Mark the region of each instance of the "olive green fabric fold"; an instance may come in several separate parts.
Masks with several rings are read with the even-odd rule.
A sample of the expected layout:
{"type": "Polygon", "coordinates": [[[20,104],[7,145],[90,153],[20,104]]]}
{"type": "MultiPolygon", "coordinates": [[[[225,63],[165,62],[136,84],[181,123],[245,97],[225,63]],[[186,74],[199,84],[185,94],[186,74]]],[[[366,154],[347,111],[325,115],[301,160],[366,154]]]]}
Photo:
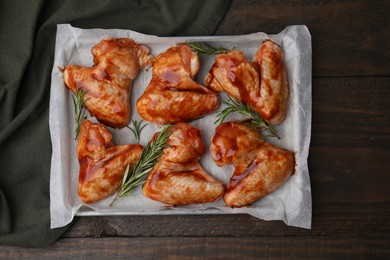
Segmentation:
{"type": "Polygon", "coordinates": [[[0,244],[33,247],[45,246],[53,242],[69,228],[50,229],[49,189],[51,150],[48,119],[51,69],[53,65],[56,24],[69,23],[73,26],[83,28],[108,28],[129,29],[143,33],[162,36],[185,35],[210,35],[214,33],[230,5],[230,1],[216,0],[198,0],[102,1],[85,1],[71,0],[67,1],[19,0],[1,0],[0,5],[0,170],[0,244]]]}

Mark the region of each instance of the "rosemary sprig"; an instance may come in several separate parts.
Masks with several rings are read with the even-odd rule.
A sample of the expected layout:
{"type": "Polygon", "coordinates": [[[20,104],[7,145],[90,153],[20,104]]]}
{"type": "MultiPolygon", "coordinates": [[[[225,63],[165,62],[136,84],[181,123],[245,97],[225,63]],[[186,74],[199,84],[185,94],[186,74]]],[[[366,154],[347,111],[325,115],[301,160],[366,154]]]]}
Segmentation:
{"type": "Polygon", "coordinates": [[[140,141],[140,136],[142,131],[147,125],[147,123],[146,123],[142,125],[143,121],[144,120],[140,120],[139,122],[136,120],[132,119],[132,126],[126,126],[127,128],[131,130],[135,137],[138,144],[140,141]]]}
{"type": "Polygon", "coordinates": [[[171,133],[171,129],[172,125],[166,125],[158,135],[149,142],[142,152],[140,158],[131,169],[127,165],[124,175],[121,187],[120,188],[109,205],[112,206],[115,201],[119,198],[129,195],[135,188],[141,185],[145,182],[144,177],[151,171],[155,164],[162,154],[163,150],[167,147],[167,141],[171,133]]]}
{"type": "Polygon", "coordinates": [[[269,122],[265,120],[250,106],[239,101],[232,99],[229,95],[229,100],[221,99],[221,102],[228,106],[222,110],[217,111],[217,120],[213,123],[217,124],[221,124],[229,114],[233,112],[237,112],[250,118],[249,125],[254,127],[259,128],[268,132],[268,136],[275,137],[281,139],[273,125],[269,122]]]}
{"type": "Polygon", "coordinates": [[[74,109],[75,129],[75,134],[74,139],[76,140],[78,137],[81,124],[81,123],[86,116],[85,115],[86,110],[84,109],[86,100],[85,101],[84,97],[87,92],[82,89],[78,88],[80,89],[77,89],[75,94],[72,95],[73,105],[74,105],[74,109]]]}
{"type": "Polygon", "coordinates": [[[229,50],[221,46],[213,47],[205,43],[203,43],[187,41],[186,43],[192,50],[197,52],[199,54],[204,54],[211,55],[216,54],[227,53],[229,50]]]}

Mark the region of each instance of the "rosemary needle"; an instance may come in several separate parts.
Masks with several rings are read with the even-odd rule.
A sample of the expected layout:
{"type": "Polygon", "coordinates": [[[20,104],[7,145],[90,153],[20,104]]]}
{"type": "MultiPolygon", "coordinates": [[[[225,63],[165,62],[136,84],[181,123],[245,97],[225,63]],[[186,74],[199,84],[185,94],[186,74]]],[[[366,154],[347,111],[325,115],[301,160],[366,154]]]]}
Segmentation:
{"type": "Polygon", "coordinates": [[[126,168],[121,186],[118,191],[115,195],[109,206],[112,206],[115,201],[119,198],[129,195],[134,189],[144,183],[144,177],[151,171],[155,164],[162,154],[165,147],[167,147],[167,141],[171,133],[172,125],[165,125],[161,132],[157,136],[151,140],[143,150],[139,159],[131,169],[128,165],[126,168]]]}
{"type": "Polygon", "coordinates": [[[127,128],[131,130],[134,135],[137,142],[138,144],[140,141],[140,136],[142,131],[147,125],[147,123],[146,123],[142,125],[143,121],[144,120],[140,120],[139,122],[136,120],[132,119],[132,126],[126,126],[127,128]]]}
{"type": "Polygon", "coordinates": [[[199,54],[204,54],[211,55],[216,54],[227,53],[229,50],[221,46],[213,47],[205,43],[195,42],[187,41],[186,43],[191,49],[199,54]]]}
{"type": "Polygon", "coordinates": [[[250,120],[248,124],[256,128],[259,128],[268,132],[268,136],[275,137],[281,139],[273,125],[269,122],[265,120],[250,106],[239,101],[232,99],[229,95],[229,100],[220,99],[222,100],[220,101],[228,107],[221,110],[217,111],[217,120],[213,123],[217,124],[221,124],[229,114],[233,112],[237,112],[243,115],[248,116],[250,120]]]}

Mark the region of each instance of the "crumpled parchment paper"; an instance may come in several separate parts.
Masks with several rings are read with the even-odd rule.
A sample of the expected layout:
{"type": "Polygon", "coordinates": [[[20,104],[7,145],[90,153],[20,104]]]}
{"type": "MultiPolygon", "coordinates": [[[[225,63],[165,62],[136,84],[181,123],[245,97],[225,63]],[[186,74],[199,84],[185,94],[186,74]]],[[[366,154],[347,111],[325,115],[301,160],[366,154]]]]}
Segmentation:
{"type": "MultiPolygon", "coordinates": [[[[270,35],[261,32],[246,35],[232,36],[184,37],[160,37],[147,35],[128,30],[84,29],[75,28],[68,24],[59,24],[57,28],[57,34],[51,84],[49,121],[52,144],[52,157],[50,186],[51,228],[61,227],[71,222],[75,215],[131,215],[154,214],[175,214],[246,213],[264,220],[283,220],[287,225],[305,228],[310,228],[312,211],[311,190],[307,161],[311,132],[311,70],[312,66],[311,37],[306,26],[290,26],[278,34],[270,35]],[[79,165],[76,155],[77,142],[73,139],[74,133],[74,113],[70,90],[65,87],[62,74],[58,68],[71,64],[93,66],[91,47],[106,37],[127,37],[149,46],[154,56],[173,45],[187,40],[205,42],[215,46],[243,50],[248,59],[252,60],[254,54],[265,39],[271,38],[282,47],[289,80],[290,94],[287,118],[283,123],[275,128],[283,139],[265,138],[270,142],[278,146],[295,152],[296,163],[295,174],[290,177],[287,182],[274,192],[249,206],[240,208],[231,208],[226,206],[222,199],[212,203],[174,208],[144,197],[140,187],[132,195],[119,199],[112,207],[108,207],[111,198],[89,205],[82,203],[78,197],[78,185],[79,165]]],[[[138,77],[133,83],[131,99],[132,119],[141,120],[135,107],[135,102],[148,85],[151,77],[151,69],[141,71],[138,77]]],[[[207,150],[200,162],[206,171],[227,184],[233,172],[233,166],[217,167],[207,150]]],[[[190,123],[195,126],[201,128],[204,142],[208,148],[215,129],[215,113],[190,123]]],[[[108,128],[112,134],[115,144],[136,143],[135,139],[129,129],[125,128],[120,130],[108,128]]],[[[214,62],[215,57],[201,55],[201,69],[195,79],[202,85],[206,75],[214,62]]],[[[161,130],[159,126],[149,123],[142,133],[140,144],[145,146],[155,132],[161,130]]],[[[240,119],[239,115],[231,115],[225,121],[240,119]]],[[[88,115],[89,120],[96,120],[88,115]]]]}

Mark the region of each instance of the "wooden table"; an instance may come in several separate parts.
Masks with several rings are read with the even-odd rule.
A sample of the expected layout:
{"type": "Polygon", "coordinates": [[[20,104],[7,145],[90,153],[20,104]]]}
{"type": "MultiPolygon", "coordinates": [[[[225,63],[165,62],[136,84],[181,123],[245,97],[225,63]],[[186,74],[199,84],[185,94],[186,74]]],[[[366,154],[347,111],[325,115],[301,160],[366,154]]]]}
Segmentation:
{"type": "Polygon", "coordinates": [[[56,243],[46,249],[28,249],[0,246],[2,255],[8,257],[56,258],[61,257],[69,258],[76,257],[106,258],[153,257],[189,258],[194,256],[212,258],[273,257],[312,258],[390,258],[390,53],[390,1],[253,1],[235,0],[216,34],[223,35],[243,34],[260,31],[277,33],[289,25],[306,24],[312,35],[313,57],[313,111],[312,138],[308,163],[312,185],[313,213],[312,231],[287,226],[280,221],[263,221],[247,215],[132,216],[116,217],[78,217],[68,232],[56,243]]]}

